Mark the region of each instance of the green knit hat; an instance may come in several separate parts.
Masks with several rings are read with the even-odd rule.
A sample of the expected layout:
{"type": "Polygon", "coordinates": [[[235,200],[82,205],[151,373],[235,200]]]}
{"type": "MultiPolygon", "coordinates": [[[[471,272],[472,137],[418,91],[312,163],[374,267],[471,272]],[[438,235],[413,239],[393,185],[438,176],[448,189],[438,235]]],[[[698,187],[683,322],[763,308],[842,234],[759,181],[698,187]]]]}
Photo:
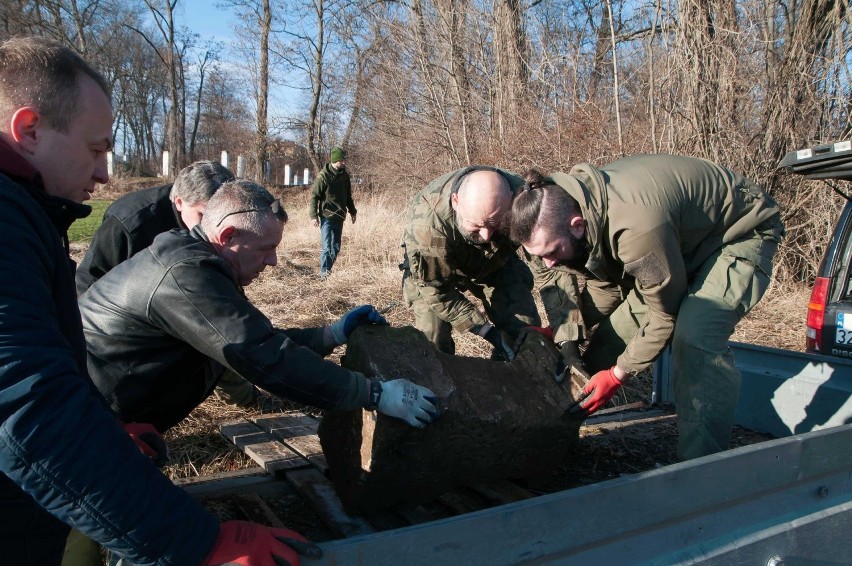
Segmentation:
{"type": "Polygon", "coordinates": [[[331,149],[330,156],[330,162],[335,163],[346,159],[346,152],[341,148],[337,146],[331,149]]]}

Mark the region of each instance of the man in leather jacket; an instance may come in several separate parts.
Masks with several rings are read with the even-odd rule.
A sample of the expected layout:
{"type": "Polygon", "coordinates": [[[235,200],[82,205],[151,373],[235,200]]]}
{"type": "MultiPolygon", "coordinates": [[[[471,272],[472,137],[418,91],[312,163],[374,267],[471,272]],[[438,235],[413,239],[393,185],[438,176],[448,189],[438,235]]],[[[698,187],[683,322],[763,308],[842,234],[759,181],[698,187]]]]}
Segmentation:
{"type": "MultiPolygon", "coordinates": [[[[234,180],[234,174],[220,163],[211,161],[197,161],[182,169],[177,175],[173,184],[152,187],[125,194],[112,203],[105,212],[101,224],[95,232],[76,273],[77,294],[83,294],[93,283],[122,262],[151,245],[156,236],[172,229],[189,229],[199,223],[210,198],[223,182],[234,180]]],[[[219,381],[215,393],[220,400],[244,409],[260,403],[269,401],[271,397],[261,394],[252,384],[230,371],[225,371],[219,381]]]]}
{"type": "Polygon", "coordinates": [[[115,411],[124,419],[145,420],[162,432],[180,421],[209,394],[218,377],[209,370],[211,359],[274,394],[324,409],[372,408],[421,428],[432,420],[437,411],[433,392],[401,378],[383,383],[321,359],[335,347],[345,343],[356,326],[386,323],[371,305],[358,306],[329,327],[279,330],[247,299],[242,290],[268,266],[275,266],[286,214],[280,205],[263,187],[246,180],[224,183],[208,203],[202,222],[190,231],[172,231],[158,236],[150,247],[115,268],[93,285],[80,301],[88,352],[88,366],[92,379],[115,411]]]}

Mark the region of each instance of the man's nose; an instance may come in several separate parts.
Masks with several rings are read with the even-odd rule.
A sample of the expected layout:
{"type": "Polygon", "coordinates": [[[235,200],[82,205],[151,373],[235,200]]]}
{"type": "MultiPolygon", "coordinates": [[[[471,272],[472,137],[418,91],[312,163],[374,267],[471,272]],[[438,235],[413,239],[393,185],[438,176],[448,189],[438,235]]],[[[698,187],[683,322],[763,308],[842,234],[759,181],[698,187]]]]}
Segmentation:
{"type": "Polygon", "coordinates": [[[97,182],[101,184],[106,184],[109,180],[109,175],[107,163],[107,153],[103,153],[98,159],[96,163],[95,169],[93,173],[93,179],[97,182]]]}
{"type": "Polygon", "coordinates": [[[480,236],[485,242],[489,242],[491,238],[493,235],[493,230],[488,228],[482,228],[478,231],[480,236]]]}
{"type": "Polygon", "coordinates": [[[273,252],[269,254],[266,260],[265,264],[269,266],[276,266],[277,264],[277,252],[273,251],[273,252]]]}
{"type": "Polygon", "coordinates": [[[555,261],[551,259],[543,258],[544,264],[545,264],[547,268],[552,268],[556,263],[555,261]]]}

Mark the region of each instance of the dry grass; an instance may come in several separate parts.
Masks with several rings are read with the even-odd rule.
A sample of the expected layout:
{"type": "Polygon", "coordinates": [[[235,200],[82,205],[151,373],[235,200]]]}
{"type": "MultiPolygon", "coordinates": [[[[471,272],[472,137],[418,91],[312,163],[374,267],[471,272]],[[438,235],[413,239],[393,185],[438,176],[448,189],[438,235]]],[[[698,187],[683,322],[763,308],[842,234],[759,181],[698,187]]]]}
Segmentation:
{"type": "MultiPolygon", "coordinates": [[[[395,327],[414,323],[411,313],[401,302],[400,243],[409,195],[355,194],[359,215],[356,224],[347,223],[343,232],[342,250],[331,277],[324,281],[319,280],[319,230],[311,225],[306,211],[309,195],[308,189],[290,189],[281,194],[290,216],[279,251],[279,264],[265,271],[260,278],[246,289],[248,297],[279,327],[310,327],[328,324],[354,306],[369,303],[380,308],[397,303],[385,316],[395,327]]],[[[178,426],[167,433],[172,459],[165,471],[172,479],[190,477],[251,467],[253,463],[218,434],[217,427],[221,421],[260,414],[230,407],[211,397],[178,426]]],[[[764,299],[737,327],[733,340],[800,351],[804,341],[804,323],[809,290],[803,285],[778,285],[773,283],[764,299]]],[[[491,350],[484,341],[471,335],[455,336],[459,355],[487,357],[491,350]]],[[[635,387],[627,388],[625,401],[645,398],[649,383],[637,379],[635,387]]],[[[289,403],[284,410],[300,410],[319,415],[319,411],[289,403]]],[[[337,362],[344,348],[339,348],[329,359],[337,362]]]]}

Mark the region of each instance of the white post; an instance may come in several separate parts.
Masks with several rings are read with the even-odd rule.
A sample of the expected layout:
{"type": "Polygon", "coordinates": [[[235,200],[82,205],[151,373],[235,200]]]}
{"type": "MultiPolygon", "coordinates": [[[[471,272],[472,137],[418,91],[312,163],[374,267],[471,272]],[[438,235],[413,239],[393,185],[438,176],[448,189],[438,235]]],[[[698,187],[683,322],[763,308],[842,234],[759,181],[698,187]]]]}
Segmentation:
{"type": "Polygon", "coordinates": [[[293,183],[294,185],[298,185],[299,183],[299,179],[298,175],[294,175],[293,179],[293,183]]]}
{"type": "Polygon", "coordinates": [[[264,182],[268,183],[270,179],[271,173],[271,161],[267,160],[264,165],[264,182]]]}
{"type": "Polygon", "coordinates": [[[305,167],[303,177],[304,181],[303,185],[304,184],[306,185],[310,183],[310,176],[309,169],[305,167]]]}
{"type": "Polygon", "coordinates": [[[112,151],[108,151],[107,154],[107,170],[108,176],[112,177],[114,173],[114,155],[112,151]]]}
{"type": "Polygon", "coordinates": [[[170,174],[170,160],[169,151],[163,151],[162,158],[162,177],[168,178],[170,174]]]}
{"type": "Polygon", "coordinates": [[[245,159],[243,155],[239,155],[237,159],[237,167],[236,176],[239,178],[243,178],[245,173],[245,159]]]}
{"type": "Polygon", "coordinates": [[[222,166],[227,168],[228,166],[228,152],[224,149],[221,153],[220,162],[222,166]]]}
{"type": "Polygon", "coordinates": [[[290,185],[291,183],[291,168],[289,164],[284,166],[284,185],[290,185]]]}

